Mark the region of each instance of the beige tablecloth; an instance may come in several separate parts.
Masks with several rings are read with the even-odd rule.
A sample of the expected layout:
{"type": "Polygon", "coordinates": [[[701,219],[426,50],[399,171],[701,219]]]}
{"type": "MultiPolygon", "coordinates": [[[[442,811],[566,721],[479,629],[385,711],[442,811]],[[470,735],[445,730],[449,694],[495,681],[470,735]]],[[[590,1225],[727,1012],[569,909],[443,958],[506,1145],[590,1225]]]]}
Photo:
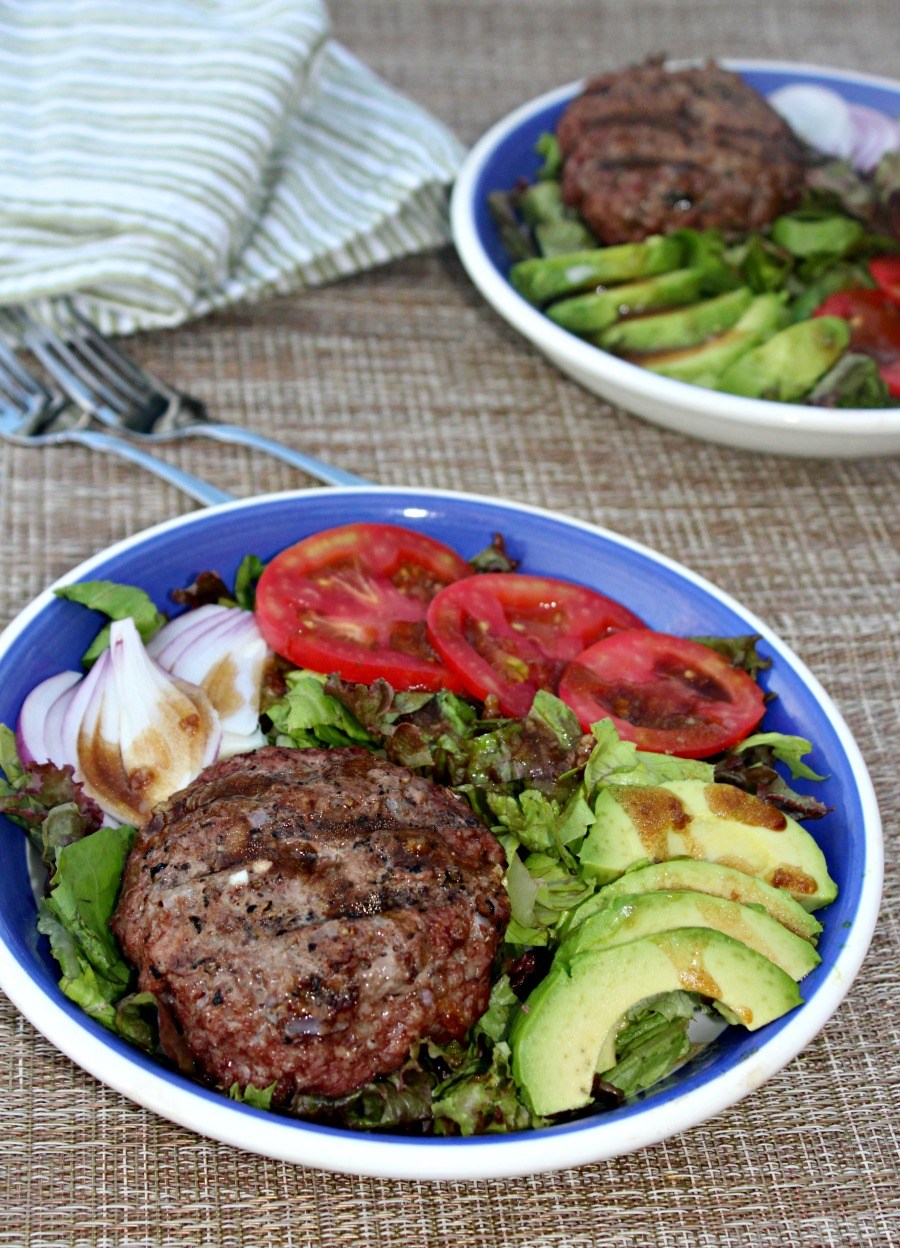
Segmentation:
{"type": "MultiPolygon", "coordinates": [[[[238,1245],[421,1248],[425,1245],[660,1248],[885,1248],[900,1241],[899,1127],[900,1059],[897,849],[900,638],[897,625],[900,459],[838,462],[765,458],[700,444],[639,421],[592,398],[536,355],[481,303],[449,249],[325,288],[132,340],[143,361],[197,393],[221,418],[253,426],[378,482],[459,488],[531,502],[605,525],[665,552],[718,583],[770,623],[824,682],[856,734],[876,785],[885,821],[888,865],[885,904],[871,952],[847,1000],[819,1037],[781,1073],[732,1109],[676,1138],[619,1160],[526,1179],[436,1186],[343,1177],[269,1161],[193,1135],[123,1100],[61,1056],[3,999],[0,1007],[0,1244],[38,1248],[200,1248],[238,1245]]],[[[642,57],[646,52],[779,57],[896,73],[899,47],[896,0],[747,0],[741,4],[710,0],[455,0],[344,0],[333,7],[338,36],[352,51],[470,141],[517,102],[581,74],[642,57]]],[[[0,623],[5,623],[50,580],[109,543],[192,506],[183,496],[140,471],[78,449],[22,450],[0,447],[0,623]]],[[[251,452],[198,441],[165,449],[165,457],[241,495],[302,485],[298,473],[251,452]]]]}

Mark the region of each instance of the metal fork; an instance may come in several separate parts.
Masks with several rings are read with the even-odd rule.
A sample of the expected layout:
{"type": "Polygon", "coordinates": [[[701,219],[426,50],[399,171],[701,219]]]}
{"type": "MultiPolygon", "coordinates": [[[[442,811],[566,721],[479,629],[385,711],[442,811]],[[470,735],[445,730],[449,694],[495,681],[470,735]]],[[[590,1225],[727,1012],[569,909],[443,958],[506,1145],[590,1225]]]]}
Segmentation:
{"type": "Polygon", "coordinates": [[[74,443],[120,457],[143,467],[205,505],[212,506],[233,500],[233,496],[201,479],[170,465],[114,435],[85,427],[90,419],[89,415],[74,407],[64,395],[51,391],[30,375],[12,349],[0,339],[0,437],[17,445],[42,446],[74,443]]]}
{"type": "Polygon", "coordinates": [[[24,308],[6,311],[23,341],[72,400],[98,421],[141,441],[170,441],[186,437],[203,436],[222,442],[249,446],[275,457],[328,484],[340,486],[365,486],[371,483],[354,474],[322,462],[244,427],[211,421],[202,402],[167,385],[141,367],[94,328],[68,299],[57,305],[63,336],[35,320],[24,308]]]}

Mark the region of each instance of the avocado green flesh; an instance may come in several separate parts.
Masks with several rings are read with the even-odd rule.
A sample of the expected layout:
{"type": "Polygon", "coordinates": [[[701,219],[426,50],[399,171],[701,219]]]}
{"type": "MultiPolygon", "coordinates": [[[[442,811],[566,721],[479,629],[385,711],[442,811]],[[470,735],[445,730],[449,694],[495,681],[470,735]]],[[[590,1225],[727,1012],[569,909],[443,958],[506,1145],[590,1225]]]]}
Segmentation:
{"type": "Polygon", "coordinates": [[[753,298],[750,288],[744,287],[672,311],[635,317],[621,321],[602,333],[596,343],[604,349],[623,355],[634,353],[659,352],[691,347],[731,328],[747,309],[753,298]]]}
{"type": "Polygon", "coordinates": [[[588,245],[590,241],[589,231],[578,221],[569,219],[540,222],[533,227],[535,239],[542,256],[548,257],[571,253],[575,249],[588,245]]]}
{"type": "Polygon", "coordinates": [[[850,329],[846,321],[837,317],[824,316],[789,326],[730,365],[719,377],[718,389],[737,395],[791,402],[801,398],[833,365],[849,345],[850,329]]]}
{"type": "Polygon", "coordinates": [[[755,298],[734,326],[698,345],[675,350],[659,350],[633,358],[632,362],[657,373],[674,379],[714,388],[720,375],[729,366],[779,329],[784,313],[784,295],[764,294],[755,298]]]}
{"type": "Polygon", "coordinates": [[[616,1035],[622,1018],[630,1009],[663,993],[684,990],[721,1002],[752,1031],[781,1016],[802,1002],[794,980],[767,958],[723,933],[706,928],[683,928],[637,939],[621,945],[577,954],[567,967],[557,962],[529,998],[513,1025],[510,1038],[514,1079],[537,1115],[552,1115],[590,1104],[594,1075],[611,1069],[616,1059],[616,1035]]]}
{"type": "Polygon", "coordinates": [[[562,198],[561,184],[553,180],[545,180],[532,185],[523,193],[519,202],[519,210],[522,216],[529,224],[534,225],[562,220],[566,215],[566,208],[562,198]]]}
{"type": "Polygon", "coordinates": [[[829,875],[824,856],[811,835],[797,823],[768,804],[729,785],[708,784],[700,780],[684,780],[649,787],[627,786],[602,791],[595,804],[595,821],[578,854],[583,871],[604,884],[616,879],[634,865],[687,857],[723,864],[760,879],[777,888],[784,888],[806,910],[813,911],[832,902],[838,889],[829,875]]]}
{"type": "Polygon", "coordinates": [[[660,890],[690,891],[764,908],[769,915],[787,929],[808,941],[815,942],[823,926],[783,889],[774,887],[757,878],[722,864],[687,858],[678,858],[630,870],[603,888],[564,916],[556,931],[565,938],[592,915],[618,897],[660,890]]]}
{"type": "Polygon", "coordinates": [[[771,960],[795,980],[800,980],[817,966],[821,959],[810,943],[785,928],[763,910],[721,898],[687,891],[659,891],[616,898],[580,925],[562,944],[555,957],[570,965],[574,957],[589,950],[610,947],[657,933],[686,927],[714,929],[734,938],[771,960]]]}
{"type": "Polygon", "coordinates": [[[700,269],[678,269],[641,281],[626,283],[603,290],[563,300],[547,308],[547,316],[562,327],[574,333],[585,335],[593,335],[613,324],[622,316],[651,309],[687,304],[696,299],[701,291],[703,275],[700,269]]]}
{"type": "Polygon", "coordinates": [[[681,262],[682,248],[676,241],[658,236],[651,236],[640,243],[630,243],[604,248],[590,248],[548,257],[541,257],[520,261],[511,268],[509,276],[513,287],[529,301],[540,306],[555,299],[600,286],[633,281],[676,269],[681,262]]]}

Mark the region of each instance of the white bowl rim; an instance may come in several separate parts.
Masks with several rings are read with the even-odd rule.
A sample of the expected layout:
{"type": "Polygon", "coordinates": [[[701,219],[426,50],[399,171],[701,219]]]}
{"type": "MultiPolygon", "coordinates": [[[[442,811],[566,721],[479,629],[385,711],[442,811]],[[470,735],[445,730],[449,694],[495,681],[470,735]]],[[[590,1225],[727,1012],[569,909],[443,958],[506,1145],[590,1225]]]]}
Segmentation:
{"type": "MultiPolygon", "coordinates": [[[[661,376],[607,353],[561,328],[525,300],[497,270],[481,243],[475,224],[474,194],[482,169],[498,144],[531,116],[574,95],[588,79],[579,79],[547,92],[517,107],[487,130],[469,152],[457,176],[451,196],[451,232],[462,262],[475,286],[501,316],[531,342],[576,372],[606,379],[643,400],[691,410],[724,426],[752,428],[760,432],[797,431],[804,433],[842,434],[854,437],[900,433],[900,408],[860,409],[829,409],[729,395],[661,376]]],[[[837,82],[848,81],[882,87],[900,93],[900,81],[866,73],[777,60],[720,58],[719,64],[736,71],[764,71],[810,74],[837,82]]],[[[669,62],[675,68],[697,62],[687,59],[669,62]]]]}
{"type": "Polygon", "coordinates": [[[653,1144],[700,1123],[730,1107],[786,1065],[825,1025],[849,990],[866,954],[877,918],[883,879],[883,848],[880,816],[874,789],[861,754],[846,722],[815,676],[772,630],[729,594],[668,556],[606,528],[528,504],[454,490],[374,486],[296,490],[237,500],[170,519],[117,542],[68,571],[33,600],[0,634],[0,661],[10,645],[54,599],[54,589],[89,575],[96,566],[157,536],[200,523],[210,513],[234,512],[284,501],[345,494],[350,502],[361,493],[459,501],[503,507],[565,524],[636,553],[691,583],[739,614],[800,677],[822,706],[845,752],[859,790],[867,865],[858,910],[829,977],[784,1027],[734,1070],[723,1072],[669,1103],[648,1107],[629,1118],[605,1124],[602,1116],[542,1132],[441,1139],[367,1134],[316,1127],[251,1108],[204,1089],[175,1083],[164,1067],[150,1074],[85,1027],[75,1026],[56,999],[38,985],[0,940],[0,986],[21,1012],[55,1047],[106,1085],[144,1107],[199,1134],[263,1156],[320,1169],[389,1179],[464,1180],[522,1176],[605,1160],[653,1144]]]}

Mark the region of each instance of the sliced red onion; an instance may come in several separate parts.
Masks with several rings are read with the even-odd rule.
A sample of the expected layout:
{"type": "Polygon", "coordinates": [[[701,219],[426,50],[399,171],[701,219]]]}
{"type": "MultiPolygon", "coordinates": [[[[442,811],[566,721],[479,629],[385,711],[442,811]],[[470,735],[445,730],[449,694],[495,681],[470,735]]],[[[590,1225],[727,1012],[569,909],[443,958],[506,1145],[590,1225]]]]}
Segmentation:
{"type": "Polygon", "coordinates": [[[71,687],[60,696],[50,709],[45,726],[45,741],[49,759],[58,766],[71,765],[75,768],[76,760],[67,756],[64,745],[62,731],[69,705],[73,699],[78,685],[74,683],[71,687]]]}
{"type": "Polygon", "coordinates": [[[208,605],[180,617],[165,626],[151,641],[148,648],[160,665],[173,674],[203,688],[220,716],[224,732],[221,754],[225,756],[259,747],[264,740],[258,726],[261,688],[265,665],[270,653],[259,631],[253,613],[239,608],[208,605]]]}
{"type": "Polygon", "coordinates": [[[855,168],[864,173],[869,173],[874,169],[885,154],[900,149],[900,126],[883,112],[866,106],[853,104],[848,107],[852,130],[852,146],[850,158],[855,168]]]}
{"type": "Polygon", "coordinates": [[[71,698],[74,686],[82,679],[79,672],[66,671],[45,680],[29,693],[22,706],[17,725],[16,736],[18,754],[23,763],[51,763],[61,767],[70,761],[64,755],[59,731],[64,710],[71,698]]]}
{"type": "Polygon", "coordinates": [[[223,731],[218,758],[225,759],[240,754],[247,753],[260,748],[267,743],[267,738],[257,724],[255,730],[248,734],[227,731],[223,731]]]}
{"type": "Polygon", "coordinates": [[[217,757],[223,732],[217,715],[204,691],[164,671],[147,653],[131,618],[112,623],[109,646],[76,689],[65,713],[61,734],[66,755],[76,760],[76,776],[105,812],[120,821],[142,823],[154,805],[189,783],[217,757]]]}
{"type": "Polygon", "coordinates": [[[232,613],[231,609],[209,604],[195,610],[186,612],[168,623],[147,643],[147,652],[167,670],[171,670],[171,666],[185,650],[198,643],[202,637],[211,631],[216,631],[222,626],[223,612],[228,612],[225,618],[230,619],[232,613]]]}
{"type": "Polygon", "coordinates": [[[797,83],[779,89],[767,97],[769,105],[781,115],[798,136],[824,153],[843,159],[849,159],[853,148],[854,132],[850,114],[850,107],[838,93],[823,87],[797,83]]]}

